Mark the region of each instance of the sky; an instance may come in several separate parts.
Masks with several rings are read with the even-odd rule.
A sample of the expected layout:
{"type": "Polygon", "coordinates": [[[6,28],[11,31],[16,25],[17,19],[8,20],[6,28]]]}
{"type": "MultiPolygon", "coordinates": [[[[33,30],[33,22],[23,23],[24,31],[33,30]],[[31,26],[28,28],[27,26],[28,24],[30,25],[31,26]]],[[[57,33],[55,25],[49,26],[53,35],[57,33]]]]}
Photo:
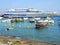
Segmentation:
{"type": "Polygon", "coordinates": [[[48,11],[55,11],[59,13],[60,13],[60,0],[0,0],[0,12],[1,12],[6,9],[8,9],[15,8],[13,9],[22,8],[35,8],[39,10],[48,11]]]}

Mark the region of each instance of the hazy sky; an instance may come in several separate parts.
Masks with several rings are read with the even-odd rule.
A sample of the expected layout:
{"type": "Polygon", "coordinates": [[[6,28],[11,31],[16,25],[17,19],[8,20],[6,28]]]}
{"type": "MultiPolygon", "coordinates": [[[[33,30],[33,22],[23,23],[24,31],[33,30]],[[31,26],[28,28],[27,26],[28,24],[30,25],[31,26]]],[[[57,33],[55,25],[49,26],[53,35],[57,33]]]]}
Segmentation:
{"type": "Polygon", "coordinates": [[[49,11],[56,11],[60,13],[60,0],[0,0],[0,11],[5,9],[16,8],[35,8],[40,10],[49,11]]]}

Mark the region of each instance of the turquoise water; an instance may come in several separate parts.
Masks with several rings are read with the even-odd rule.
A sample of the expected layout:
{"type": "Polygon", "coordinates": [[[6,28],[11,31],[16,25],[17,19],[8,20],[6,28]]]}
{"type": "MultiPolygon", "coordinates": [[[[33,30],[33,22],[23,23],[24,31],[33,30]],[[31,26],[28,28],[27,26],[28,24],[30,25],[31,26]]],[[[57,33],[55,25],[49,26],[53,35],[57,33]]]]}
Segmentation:
{"type": "Polygon", "coordinates": [[[24,22],[15,23],[7,22],[3,22],[1,21],[6,19],[5,18],[1,19],[0,20],[0,35],[14,36],[18,36],[30,39],[41,40],[42,41],[54,43],[60,43],[60,26],[58,24],[59,19],[60,21],[60,17],[56,16],[58,17],[54,16],[56,17],[51,17],[54,19],[55,23],[47,26],[43,28],[37,29],[35,29],[35,23],[29,23],[28,19],[27,21],[26,19],[24,22]],[[9,30],[7,31],[6,28],[15,28],[11,30],[9,30]]]}

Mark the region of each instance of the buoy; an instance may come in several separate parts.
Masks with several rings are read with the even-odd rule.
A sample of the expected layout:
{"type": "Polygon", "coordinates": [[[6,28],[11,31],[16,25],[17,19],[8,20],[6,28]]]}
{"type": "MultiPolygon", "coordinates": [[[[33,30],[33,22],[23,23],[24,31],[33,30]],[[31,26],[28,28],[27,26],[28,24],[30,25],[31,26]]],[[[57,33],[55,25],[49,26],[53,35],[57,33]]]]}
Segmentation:
{"type": "Polygon", "coordinates": [[[6,29],[9,30],[9,28],[6,29]]]}

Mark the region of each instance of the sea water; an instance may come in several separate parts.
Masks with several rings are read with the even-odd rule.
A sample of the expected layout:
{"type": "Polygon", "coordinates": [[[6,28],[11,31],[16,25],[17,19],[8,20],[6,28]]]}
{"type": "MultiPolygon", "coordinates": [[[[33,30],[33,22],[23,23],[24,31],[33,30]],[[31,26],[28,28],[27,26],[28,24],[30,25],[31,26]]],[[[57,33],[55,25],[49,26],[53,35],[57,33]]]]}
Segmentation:
{"type": "Polygon", "coordinates": [[[60,26],[58,24],[59,20],[60,22],[60,17],[58,16],[52,16],[50,17],[54,19],[54,24],[50,24],[47,26],[43,28],[37,29],[35,27],[35,23],[29,23],[29,20],[24,20],[24,22],[15,23],[7,22],[2,22],[2,20],[7,20],[7,18],[0,19],[0,35],[13,36],[17,36],[29,39],[36,40],[40,40],[45,42],[56,43],[60,43],[60,26]],[[5,29],[8,28],[14,28],[10,30],[5,29]]]}

